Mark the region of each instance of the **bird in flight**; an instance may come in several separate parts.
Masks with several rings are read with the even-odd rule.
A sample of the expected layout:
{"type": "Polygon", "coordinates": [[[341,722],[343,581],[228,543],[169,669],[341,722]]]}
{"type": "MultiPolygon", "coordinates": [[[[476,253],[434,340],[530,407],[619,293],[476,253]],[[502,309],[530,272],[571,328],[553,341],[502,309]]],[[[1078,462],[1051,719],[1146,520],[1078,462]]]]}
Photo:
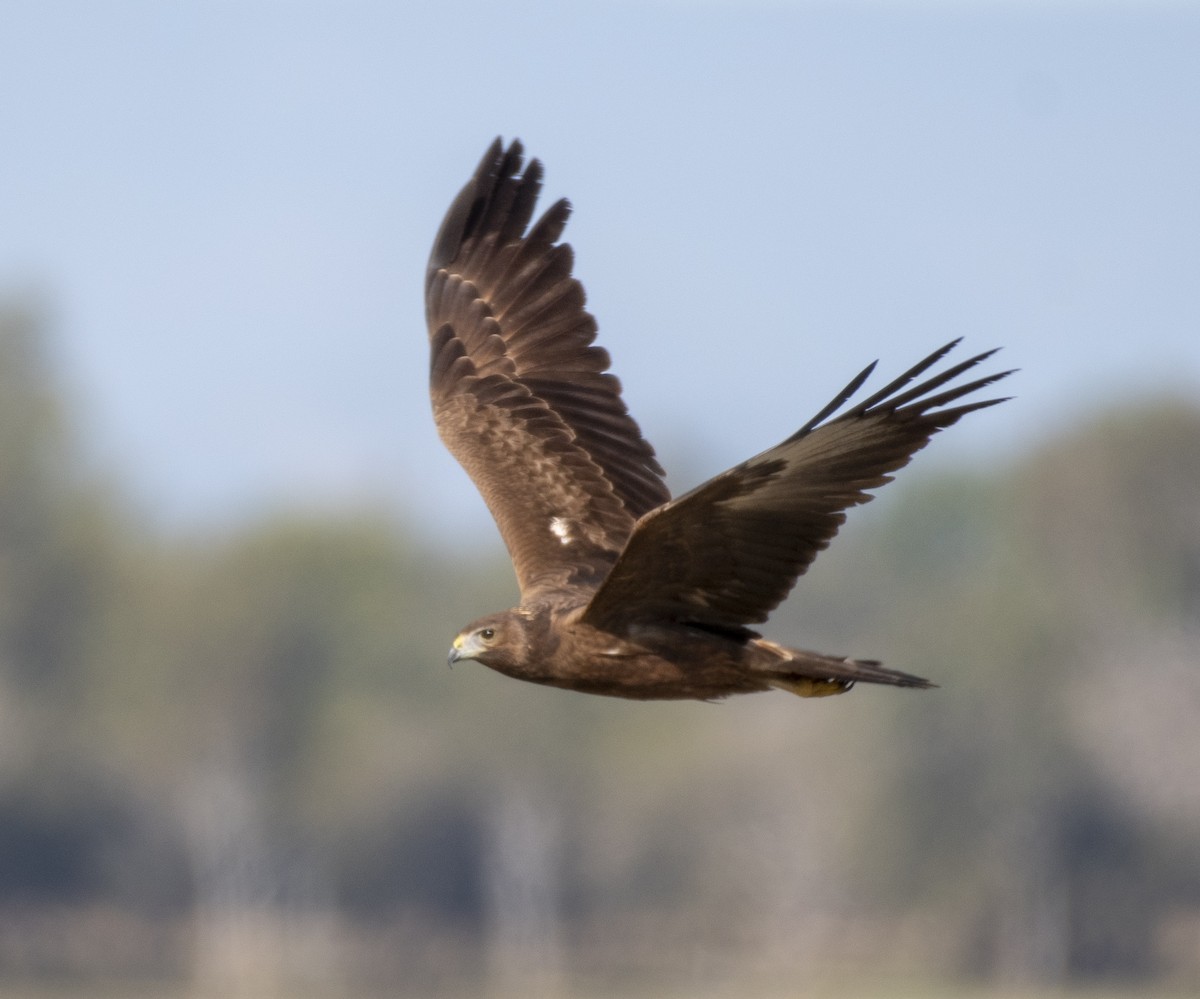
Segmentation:
{"type": "Polygon", "coordinates": [[[919,689],[934,685],[924,679],[862,660],[790,648],[764,638],[756,631],[842,526],[847,508],[867,502],[932,436],[967,414],[1005,400],[967,398],[1011,372],[961,380],[992,351],[930,373],[958,342],[942,347],[863,400],[850,403],[875,367],[870,365],[786,440],[672,500],[654,451],[626,409],[606,351],[594,344],[597,328],[573,269],[573,249],[559,241],[571,209],[564,198],[531,223],[543,176],[539,160],[525,162],[521,143],[496,140],[451,205],[434,242],[426,274],[426,309],[431,351],[430,391],[439,436],[480,489],[510,553],[520,588],[520,605],[470,623],[453,641],[449,661],[474,660],[511,677],[577,691],[636,699],[710,699],[777,688],[808,697],[844,693],[858,681],[919,689]]]}

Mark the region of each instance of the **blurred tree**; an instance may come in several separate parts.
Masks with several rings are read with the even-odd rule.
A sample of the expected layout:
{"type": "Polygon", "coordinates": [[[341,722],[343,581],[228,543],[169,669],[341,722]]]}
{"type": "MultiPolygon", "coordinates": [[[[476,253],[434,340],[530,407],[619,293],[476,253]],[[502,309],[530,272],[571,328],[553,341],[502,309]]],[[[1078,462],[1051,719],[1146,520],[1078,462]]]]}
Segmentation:
{"type": "Polygon", "coordinates": [[[111,498],[81,472],[83,464],[59,390],[51,377],[45,354],[45,334],[37,307],[26,302],[0,306],[0,667],[4,679],[47,710],[78,708],[86,686],[86,664],[90,645],[106,610],[105,590],[114,565],[114,519],[111,498]]]}
{"type": "MultiPolygon", "coordinates": [[[[0,967],[20,967],[12,948],[35,910],[83,922],[89,905],[141,919],[143,944],[127,960],[167,975],[189,965],[224,994],[288,992],[288,975],[372,978],[450,992],[489,975],[516,990],[556,991],[575,972],[690,975],[698,987],[750,965],[796,976],[840,961],[1031,982],[1187,970],[1187,926],[1200,925],[1200,726],[1200,610],[1200,412],[1182,402],[1105,416],[1000,473],[905,477],[876,509],[862,510],[773,621],[772,633],[799,644],[878,656],[944,684],[926,695],[863,691],[813,704],[776,694],[723,704],[630,704],[516,683],[484,669],[445,669],[446,642],[463,622],[510,599],[514,581],[498,540],[490,553],[425,546],[381,512],[272,517],[188,537],[143,530],[121,496],[88,471],[61,390],[52,379],[36,308],[8,306],[0,317],[0,967]],[[194,931],[164,937],[160,924],[194,931]]],[[[96,958],[40,949],[41,968],[96,958]]]]}
{"type": "MultiPolygon", "coordinates": [[[[98,733],[96,708],[109,679],[101,668],[105,631],[114,611],[126,537],[116,496],[93,471],[74,433],[73,416],[49,364],[44,305],[35,300],[0,302],[0,965],[11,975],[38,969],[61,970],[77,960],[105,962],[120,947],[92,949],[53,920],[37,931],[41,913],[87,913],[102,905],[146,913],[168,911],[179,904],[183,883],[179,852],[140,790],[126,781],[98,733]]],[[[159,973],[170,963],[153,932],[131,945],[143,969],[159,973]]]]}
{"type": "Polygon", "coordinates": [[[117,568],[116,520],[110,495],[81,471],[84,466],[58,386],[53,381],[45,354],[44,310],[31,301],[0,304],[0,719],[0,898],[42,893],[63,899],[93,896],[107,890],[104,865],[118,831],[129,827],[128,802],[112,792],[113,776],[90,748],[91,662],[110,607],[110,585],[117,568]]]}
{"type": "MultiPolygon", "coordinates": [[[[963,970],[1023,983],[1098,976],[1147,974],[1157,965],[1163,928],[1175,910],[1196,910],[1200,889],[1200,844],[1194,837],[1197,798],[1183,772],[1200,770],[1200,688],[1195,567],[1200,558],[1200,411],[1181,404],[1105,416],[999,477],[943,479],[901,493],[901,505],[864,540],[875,559],[849,566],[845,577],[868,584],[853,599],[871,606],[868,630],[886,632],[890,656],[945,685],[888,728],[889,745],[903,747],[881,775],[892,792],[879,798],[879,817],[905,845],[878,875],[901,906],[934,905],[959,934],[963,970]],[[1140,800],[1166,785],[1155,822],[1140,800]]],[[[853,544],[842,553],[861,559],[853,544]]]]}

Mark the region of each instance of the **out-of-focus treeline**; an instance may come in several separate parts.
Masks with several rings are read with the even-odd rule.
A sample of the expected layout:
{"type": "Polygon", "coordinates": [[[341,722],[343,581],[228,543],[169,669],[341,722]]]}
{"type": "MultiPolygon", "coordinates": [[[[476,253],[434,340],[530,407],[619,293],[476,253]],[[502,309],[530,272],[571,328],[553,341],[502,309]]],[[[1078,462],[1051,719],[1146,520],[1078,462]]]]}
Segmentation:
{"type": "Polygon", "coordinates": [[[1101,415],[1000,468],[954,475],[908,470],[874,507],[860,512],[771,624],[772,637],[828,651],[878,657],[943,685],[930,693],[869,689],[815,702],[775,693],[713,705],[614,702],[521,684],[472,665],[446,670],[446,642],[466,620],[514,600],[512,576],[501,547],[430,546],[420,526],[372,512],[279,517],[208,535],[175,536],[146,523],[109,472],[84,459],[81,422],[46,363],[38,315],[16,304],[0,310],[0,979],[187,982],[220,995],[341,994],[402,986],[402,994],[566,995],[588,987],[752,988],[785,981],[795,988],[841,975],[1045,986],[1103,980],[1191,987],[1200,977],[1200,407],[1168,400],[1101,415]]]}

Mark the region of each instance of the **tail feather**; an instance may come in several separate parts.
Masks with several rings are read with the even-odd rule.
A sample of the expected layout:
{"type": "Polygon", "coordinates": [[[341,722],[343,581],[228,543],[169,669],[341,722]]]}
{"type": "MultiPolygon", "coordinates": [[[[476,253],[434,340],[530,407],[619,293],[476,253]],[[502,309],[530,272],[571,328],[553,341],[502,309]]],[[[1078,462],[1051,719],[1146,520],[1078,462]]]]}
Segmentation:
{"type": "Polygon", "coordinates": [[[879,662],[827,655],[804,650],[790,649],[764,639],[754,641],[766,654],[757,666],[766,675],[764,679],[772,686],[806,697],[826,696],[846,692],[859,682],[919,689],[933,688],[937,685],[924,678],[883,667],[879,662]]]}

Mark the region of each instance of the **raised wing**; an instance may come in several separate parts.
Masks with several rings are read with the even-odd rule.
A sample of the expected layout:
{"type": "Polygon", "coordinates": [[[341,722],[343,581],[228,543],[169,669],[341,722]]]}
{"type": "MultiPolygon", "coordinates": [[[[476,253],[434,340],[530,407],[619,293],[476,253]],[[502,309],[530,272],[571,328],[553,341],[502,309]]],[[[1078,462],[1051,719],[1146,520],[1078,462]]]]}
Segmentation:
{"type": "Polygon", "coordinates": [[[866,491],[884,485],[933,435],[973,411],[1005,400],[993,399],[950,405],[1012,372],[1004,372],[941,390],[994,352],[978,355],[907,389],[910,384],[940,360],[959,342],[955,341],[926,358],[878,392],[824,424],[860,387],[875,367],[870,365],[794,436],[640,519],[619,559],[585,611],[584,621],[611,629],[641,619],[665,619],[733,629],[765,621],[844,522],[846,509],[874,498],[866,491]]]}
{"type": "Polygon", "coordinates": [[[431,398],[440,436],[474,481],[491,510],[513,560],[524,598],[541,589],[600,582],[617,557],[638,517],[670,499],[660,465],[624,405],[607,353],[595,344],[596,321],[584,308],[584,289],[572,275],[573,254],[569,245],[557,243],[571,210],[565,199],[555,203],[530,227],[542,177],[541,163],[532,159],[522,173],[523,147],[515,140],[505,150],[497,138],[451,206],[435,240],[426,274],[426,311],[431,343],[431,398]]]}

